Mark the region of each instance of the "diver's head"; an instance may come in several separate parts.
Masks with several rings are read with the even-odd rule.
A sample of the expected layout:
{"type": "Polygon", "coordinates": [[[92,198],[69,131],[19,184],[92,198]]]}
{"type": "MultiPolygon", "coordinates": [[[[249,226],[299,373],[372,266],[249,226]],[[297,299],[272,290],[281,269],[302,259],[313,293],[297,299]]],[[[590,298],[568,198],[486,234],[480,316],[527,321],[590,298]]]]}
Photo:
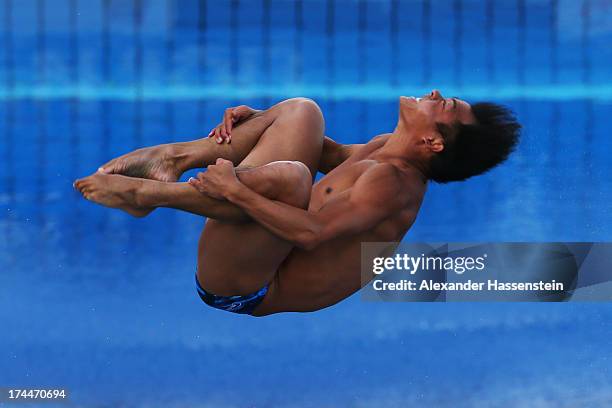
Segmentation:
{"type": "Polygon", "coordinates": [[[457,98],[444,98],[436,89],[422,98],[400,97],[400,112],[397,130],[417,130],[406,133],[411,135],[428,165],[428,178],[441,183],[464,180],[472,176],[484,173],[504,161],[517,145],[521,126],[507,107],[488,102],[470,104],[457,98]]]}
{"type": "Polygon", "coordinates": [[[400,99],[400,123],[404,121],[409,121],[411,110],[416,109],[420,112],[428,116],[432,122],[442,124],[446,126],[451,127],[459,123],[467,124],[476,122],[472,113],[470,104],[456,97],[446,98],[437,90],[433,90],[432,92],[419,98],[402,96],[400,99]]]}

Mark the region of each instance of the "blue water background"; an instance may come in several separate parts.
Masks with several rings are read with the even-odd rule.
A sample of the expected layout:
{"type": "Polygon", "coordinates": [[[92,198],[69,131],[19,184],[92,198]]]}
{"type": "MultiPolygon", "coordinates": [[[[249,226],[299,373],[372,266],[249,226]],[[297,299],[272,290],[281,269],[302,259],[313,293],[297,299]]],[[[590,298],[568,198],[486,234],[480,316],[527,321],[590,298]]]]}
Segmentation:
{"type": "Polygon", "coordinates": [[[612,7],[606,0],[562,1],[279,1],[31,1],[0,2],[0,269],[0,386],[68,386],[74,406],[221,407],[272,406],[295,407],[396,407],[415,406],[458,407],[596,407],[612,405],[612,306],[608,304],[388,304],[360,302],[359,294],[329,309],[310,314],[287,314],[258,319],[207,309],[196,295],[193,279],[197,240],[204,219],[162,208],[142,220],[83,201],[71,188],[73,179],[91,173],[106,160],[140,146],[191,139],[207,134],[227,106],[245,103],[260,109],[290,96],[310,96],[320,104],[327,120],[327,134],[344,143],[358,143],[394,128],[398,94],[422,94],[434,87],[469,100],[491,99],[511,105],[524,125],[522,144],[507,163],[484,176],[446,186],[432,185],[408,241],[610,241],[612,224],[612,202],[610,120],[612,116],[612,7]]]}

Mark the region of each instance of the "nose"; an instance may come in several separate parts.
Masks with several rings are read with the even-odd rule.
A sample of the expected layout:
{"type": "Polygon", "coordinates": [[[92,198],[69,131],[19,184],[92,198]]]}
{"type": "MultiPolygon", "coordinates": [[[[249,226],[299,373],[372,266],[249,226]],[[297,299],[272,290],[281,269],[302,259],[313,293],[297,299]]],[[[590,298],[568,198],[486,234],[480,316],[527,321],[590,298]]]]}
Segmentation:
{"type": "Polygon", "coordinates": [[[434,89],[430,94],[430,98],[433,99],[442,99],[442,96],[438,89],[434,89]]]}

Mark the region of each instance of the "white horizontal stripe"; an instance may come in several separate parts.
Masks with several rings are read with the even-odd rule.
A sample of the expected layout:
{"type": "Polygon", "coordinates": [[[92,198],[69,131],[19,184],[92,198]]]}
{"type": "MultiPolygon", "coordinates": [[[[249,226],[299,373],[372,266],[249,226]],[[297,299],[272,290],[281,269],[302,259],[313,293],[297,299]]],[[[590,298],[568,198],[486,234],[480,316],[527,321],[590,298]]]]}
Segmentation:
{"type": "MultiPolygon", "coordinates": [[[[0,87],[0,100],[31,99],[50,100],[55,99],[76,98],[84,100],[181,100],[204,99],[248,99],[266,97],[276,99],[297,96],[337,100],[351,99],[384,101],[393,100],[400,95],[419,96],[430,91],[432,87],[408,86],[392,87],[388,85],[338,85],[331,87],[318,84],[306,86],[196,86],[185,85],[164,87],[158,85],[144,86],[140,89],[133,86],[92,86],[86,85],[61,87],[29,86],[0,87]]],[[[591,99],[605,101],[612,101],[612,84],[595,85],[575,84],[568,84],[533,86],[467,86],[457,87],[440,84],[439,88],[446,96],[458,96],[465,99],[519,99],[560,101],[580,99],[591,99]]]]}

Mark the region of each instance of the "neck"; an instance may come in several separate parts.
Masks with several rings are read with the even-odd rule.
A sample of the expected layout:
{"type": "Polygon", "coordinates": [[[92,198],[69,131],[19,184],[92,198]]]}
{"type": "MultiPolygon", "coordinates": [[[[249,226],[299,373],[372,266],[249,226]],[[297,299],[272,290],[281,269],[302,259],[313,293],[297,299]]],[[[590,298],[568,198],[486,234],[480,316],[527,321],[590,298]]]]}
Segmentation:
{"type": "Polygon", "coordinates": [[[381,148],[374,154],[374,158],[379,161],[388,162],[393,164],[403,169],[410,169],[417,170],[422,176],[424,180],[428,180],[427,173],[427,162],[420,152],[420,150],[416,137],[400,123],[381,148]]]}

